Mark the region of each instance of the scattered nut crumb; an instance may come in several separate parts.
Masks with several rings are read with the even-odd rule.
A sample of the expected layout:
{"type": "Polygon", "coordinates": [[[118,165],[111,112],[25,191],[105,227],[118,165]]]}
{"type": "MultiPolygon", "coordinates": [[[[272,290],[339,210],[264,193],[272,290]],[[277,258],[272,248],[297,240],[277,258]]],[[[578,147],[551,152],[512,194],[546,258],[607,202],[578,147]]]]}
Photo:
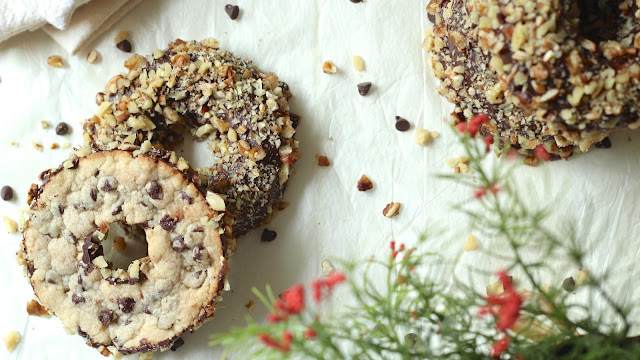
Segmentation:
{"type": "Polygon", "coordinates": [[[534,167],[537,166],[538,162],[538,158],[534,156],[528,156],[523,160],[523,164],[534,167]]]}
{"type": "Polygon", "coordinates": [[[15,146],[15,147],[19,146],[19,143],[15,141],[10,141],[9,144],[11,146],[15,146]]]}
{"type": "Polygon", "coordinates": [[[124,238],[119,236],[115,236],[113,240],[113,246],[114,250],[121,253],[125,251],[126,247],[126,243],[124,238]]]}
{"type": "Polygon", "coordinates": [[[93,64],[97,62],[98,61],[99,53],[94,49],[87,54],[87,61],[88,63],[93,64]]]}
{"type": "Polygon", "coordinates": [[[14,233],[18,231],[18,226],[17,222],[8,217],[4,216],[3,218],[4,226],[5,224],[5,229],[7,232],[8,233],[14,233]]]}
{"type": "Polygon", "coordinates": [[[333,74],[337,72],[337,69],[335,65],[330,61],[325,61],[322,67],[323,72],[327,74],[333,74]]]}
{"type": "Polygon", "coordinates": [[[4,337],[4,341],[6,349],[10,352],[13,352],[21,340],[21,335],[16,331],[11,331],[4,337]]]}
{"type": "Polygon", "coordinates": [[[225,211],[225,203],[223,197],[219,194],[218,194],[211,192],[207,192],[206,199],[212,209],[218,211],[225,211]]]}
{"type": "Polygon", "coordinates": [[[320,166],[325,167],[330,166],[330,162],[327,156],[317,154],[316,157],[318,166],[320,166]]]}
{"type": "Polygon", "coordinates": [[[502,294],[504,291],[504,287],[502,281],[499,280],[486,286],[486,292],[487,296],[496,296],[502,294]]]}
{"type": "Polygon", "coordinates": [[[55,149],[59,148],[59,147],[58,143],[54,142],[50,145],[50,149],[54,150],[55,149]]]}
{"type": "Polygon", "coordinates": [[[255,306],[255,304],[253,300],[250,300],[244,305],[247,310],[252,311],[255,306]]]}
{"type": "Polygon", "coordinates": [[[32,140],[32,144],[34,148],[35,149],[39,152],[42,152],[44,150],[44,146],[32,140]]]}
{"type": "Polygon", "coordinates": [[[70,147],[72,145],[68,142],[66,142],[61,145],[62,149],[66,149],[70,147]]]}
{"type": "Polygon", "coordinates": [[[373,184],[369,178],[365,175],[363,174],[357,183],[357,187],[358,191],[367,191],[373,188],[373,184]]]}
{"type": "Polygon", "coordinates": [[[475,235],[471,234],[470,234],[466,240],[465,245],[464,243],[463,251],[467,252],[477,250],[479,247],[479,243],[475,235]]]}
{"type": "Polygon", "coordinates": [[[436,131],[428,131],[427,129],[419,128],[415,130],[414,136],[414,140],[416,144],[425,146],[430,144],[435,138],[439,137],[439,133],[436,131]]]}
{"type": "Polygon", "coordinates": [[[45,120],[41,120],[41,125],[43,129],[46,129],[50,127],[50,124],[45,120]]]}
{"type": "Polygon", "coordinates": [[[328,276],[334,273],[336,271],[335,270],[331,263],[328,259],[324,259],[321,264],[322,270],[322,275],[324,276],[328,276]]]}
{"type": "Polygon", "coordinates": [[[107,350],[109,349],[103,346],[101,346],[96,350],[100,351],[98,352],[105,357],[107,357],[111,355],[111,351],[107,350]]]}
{"type": "Polygon", "coordinates": [[[359,71],[363,71],[365,68],[364,59],[363,61],[362,57],[355,55],[357,56],[353,56],[353,66],[355,70],[359,71]]]}
{"type": "Polygon", "coordinates": [[[383,210],[383,215],[388,218],[394,217],[395,216],[399,214],[399,210],[401,206],[401,203],[398,203],[392,202],[388,204],[387,204],[385,208],[383,210]]]}
{"type": "Polygon", "coordinates": [[[47,62],[47,64],[53,67],[62,68],[64,67],[64,63],[61,57],[57,55],[52,56],[48,57],[47,62]]]}
{"type": "Polygon", "coordinates": [[[118,33],[114,40],[114,41],[116,44],[121,42],[124,40],[128,39],[130,35],[128,31],[120,31],[122,32],[118,33]]]}
{"type": "Polygon", "coordinates": [[[468,165],[469,165],[469,158],[465,156],[460,156],[462,157],[453,158],[449,158],[445,159],[445,164],[450,167],[454,169],[455,173],[462,173],[473,174],[473,170],[470,169],[468,165]]]}
{"type": "Polygon", "coordinates": [[[579,271],[575,279],[575,281],[576,285],[580,286],[586,283],[588,280],[590,273],[586,270],[583,269],[579,271]]]}
{"type": "Polygon", "coordinates": [[[43,317],[47,317],[51,315],[49,311],[42,305],[36,300],[30,300],[27,304],[26,309],[28,314],[30,315],[43,317]]]}

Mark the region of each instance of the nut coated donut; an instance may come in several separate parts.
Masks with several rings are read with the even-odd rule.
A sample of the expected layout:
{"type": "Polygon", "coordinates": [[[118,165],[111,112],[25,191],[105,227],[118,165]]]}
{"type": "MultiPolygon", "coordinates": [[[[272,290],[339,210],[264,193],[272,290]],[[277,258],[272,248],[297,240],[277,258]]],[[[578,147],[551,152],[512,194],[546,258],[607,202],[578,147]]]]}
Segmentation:
{"type": "Polygon", "coordinates": [[[287,86],[273,73],[263,74],[248,61],[237,58],[227,51],[220,49],[216,39],[206,39],[200,42],[177,40],[169,44],[168,50],[157,50],[148,58],[136,54],[124,63],[130,72],[116,76],[109,81],[104,92],[97,95],[98,111],[85,124],[85,139],[97,150],[137,147],[149,147],[172,150],[182,141],[184,132],[188,131],[198,140],[208,140],[213,156],[213,167],[199,170],[202,184],[208,189],[226,196],[227,211],[231,214],[233,236],[238,237],[258,226],[272,213],[281,199],[293,164],[299,158],[297,142],[293,138],[299,117],[289,113],[288,99],[291,95],[287,86]]]}
{"type": "Polygon", "coordinates": [[[550,152],[565,157],[570,156],[574,147],[586,152],[591,145],[604,139],[612,131],[640,127],[640,4],[638,0],[595,1],[555,0],[522,1],[504,0],[432,0],[427,9],[435,23],[433,34],[428,41],[428,49],[434,51],[434,69],[443,82],[442,93],[459,106],[455,112],[464,120],[477,113],[487,113],[494,121],[484,130],[499,132],[504,141],[508,141],[525,150],[532,149],[541,144],[550,152]]]}
{"type": "Polygon", "coordinates": [[[22,255],[32,287],[42,304],[56,315],[69,331],[82,335],[90,345],[99,349],[103,354],[116,351],[126,354],[143,351],[166,350],[182,333],[193,329],[212,316],[220,292],[223,288],[226,265],[219,222],[222,215],[211,209],[205,197],[194,184],[189,171],[180,171],[165,159],[172,156],[165,152],[155,151],[135,156],[129,151],[114,150],[93,153],[66,161],[58,170],[42,173],[43,184],[31,194],[30,216],[23,233],[24,237],[22,255]],[[138,225],[144,229],[148,246],[148,256],[134,261],[125,269],[116,269],[104,258],[102,244],[110,225],[118,222],[128,226],[138,225]]]}

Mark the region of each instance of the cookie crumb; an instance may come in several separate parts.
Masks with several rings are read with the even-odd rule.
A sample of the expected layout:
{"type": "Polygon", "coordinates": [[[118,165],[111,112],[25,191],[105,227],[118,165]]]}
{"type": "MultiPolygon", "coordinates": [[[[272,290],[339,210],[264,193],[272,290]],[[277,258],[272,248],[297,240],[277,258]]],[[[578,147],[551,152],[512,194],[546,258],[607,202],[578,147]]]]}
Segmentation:
{"type": "Polygon", "coordinates": [[[362,57],[355,55],[357,56],[353,56],[353,66],[355,70],[359,71],[363,71],[365,68],[365,64],[363,59],[362,58],[362,57]]]}
{"type": "Polygon", "coordinates": [[[42,129],[48,129],[50,126],[49,122],[48,122],[45,120],[41,120],[41,125],[42,129]]]}
{"type": "Polygon", "coordinates": [[[316,157],[318,166],[320,166],[325,167],[330,166],[330,162],[327,156],[317,154],[316,157]]]}
{"type": "Polygon", "coordinates": [[[17,222],[8,217],[4,216],[3,218],[4,226],[5,224],[5,229],[7,232],[8,233],[14,233],[18,231],[18,226],[17,222]]]}
{"type": "Polygon", "coordinates": [[[267,230],[269,229],[264,229],[262,234],[261,237],[261,241],[264,242],[271,242],[275,240],[277,236],[277,234],[275,231],[267,230]]]}
{"type": "Polygon", "coordinates": [[[337,72],[337,67],[330,61],[325,61],[322,67],[323,72],[327,74],[333,74],[337,72]]]}
{"type": "Polygon", "coordinates": [[[255,304],[253,300],[250,300],[244,305],[247,310],[252,311],[255,306],[255,304]]]}
{"type": "Polygon", "coordinates": [[[322,271],[322,275],[324,276],[328,276],[334,273],[335,271],[334,267],[328,259],[324,259],[321,264],[322,271]]]}
{"type": "Polygon", "coordinates": [[[98,61],[99,53],[94,49],[93,49],[87,54],[87,58],[86,58],[88,63],[93,64],[97,62],[98,61]]]}
{"type": "Polygon", "coordinates": [[[357,189],[362,192],[370,190],[373,188],[373,184],[369,178],[365,175],[363,174],[357,183],[357,189]]]}
{"type": "Polygon", "coordinates": [[[64,67],[64,63],[61,57],[57,55],[52,56],[48,57],[47,62],[47,64],[53,67],[59,68],[63,68],[64,67]]]}
{"type": "Polygon", "coordinates": [[[465,245],[464,243],[463,251],[466,252],[477,250],[479,247],[479,243],[475,235],[471,234],[470,234],[466,240],[465,245]]]}
{"type": "Polygon", "coordinates": [[[388,218],[391,218],[399,214],[400,206],[401,208],[401,203],[392,202],[388,204],[387,204],[385,208],[383,210],[383,215],[388,218]]]}
{"type": "Polygon", "coordinates": [[[414,139],[414,140],[416,144],[424,146],[429,145],[435,138],[439,137],[439,133],[436,131],[428,131],[427,129],[419,128],[415,130],[414,139]]]}
{"type": "Polygon", "coordinates": [[[47,309],[41,304],[37,301],[35,300],[31,300],[27,303],[26,307],[27,313],[30,315],[42,317],[47,317],[51,315],[47,309]]]}
{"type": "Polygon", "coordinates": [[[3,338],[7,351],[12,352],[13,352],[21,340],[21,335],[16,331],[11,331],[3,338]]]}

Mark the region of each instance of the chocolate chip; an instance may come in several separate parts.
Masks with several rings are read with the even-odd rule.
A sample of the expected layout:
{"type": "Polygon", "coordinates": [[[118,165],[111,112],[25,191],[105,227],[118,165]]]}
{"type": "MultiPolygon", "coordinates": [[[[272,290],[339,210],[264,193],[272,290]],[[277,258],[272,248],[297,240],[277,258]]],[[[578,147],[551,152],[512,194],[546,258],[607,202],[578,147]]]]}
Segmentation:
{"type": "Polygon", "coordinates": [[[106,310],[104,311],[100,311],[98,314],[98,318],[106,328],[112,321],[114,318],[114,312],[110,310],[106,310]]]}
{"type": "Polygon", "coordinates": [[[143,312],[146,314],[152,314],[152,313],[148,305],[146,305],[145,307],[144,305],[143,312]]]}
{"type": "Polygon", "coordinates": [[[115,188],[111,182],[110,179],[105,179],[104,182],[103,186],[101,188],[102,191],[108,192],[114,190],[115,190],[115,188]]]}
{"type": "Polygon", "coordinates": [[[264,229],[262,234],[261,237],[261,241],[264,242],[270,242],[275,240],[277,236],[277,234],[275,231],[267,230],[269,229],[264,229]]]}
{"type": "Polygon", "coordinates": [[[184,242],[184,237],[182,236],[178,236],[172,240],[172,246],[173,250],[177,252],[181,252],[185,250],[186,248],[186,246],[184,242]]]}
{"type": "Polygon", "coordinates": [[[163,196],[163,191],[159,184],[154,180],[155,181],[151,181],[148,189],[147,192],[150,197],[155,200],[162,200],[163,196]]]}
{"type": "Polygon", "coordinates": [[[193,250],[193,259],[196,261],[198,261],[202,259],[202,251],[203,247],[201,246],[196,246],[193,250]]]}
{"type": "Polygon", "coordinates": [[[55,130],[56,134],[61,136],[64,135],[68,134],[69,130],[69,128],[68,124],[64,122],[61,122],[57,124],[55,130]]]}
{"type": "Polygon", "coordinates": [[[409,130],[410,126],[410,123],[405,119],[399,116],[396,116],[395,120],[396,118],[395,128],[399,131],[403,132],[409,130]]]}
{"type": "Polygon", "coordinates": [[[118,298],[117,300],[119,309],[123,312],[128,313],[132,311],[135,304],[135,300],[132,298],[127,297],[123,298],[118,298]]]}
{"type": "Polygon", "coordinates": [[[595,144],[595,147],[598,148],[607,149],[612,147],[612,144],[610,138],[607,137],[602,140],[602,141],[595,144]]]}
{"type": "Polygon", "coordinates": [[[91,189],[90,192],[90,196],[93,201],[96,201],[97,199],[97,193],[96,189],[91,189]]]}
{"type": "Polygon", "coordinates": [[[120,50],[124,52],[131,52],[132,48],[131,43],[127,40],[125,39],[116,44],[116,47],[120,50]]]}
{"type": "Polygon", "coordinates": [[[175,351],[184,344],[184,340],[181,338],[179,338],[175,340],[170,348],[172,350],[170,351],[175,351]]]}
{"type": "Polygon", "coordinates": [[[114,216],[120,213],[121,211],[122,213],[122,205],[119,205],[112,213],[111,212],[112,216],[114,216]]]}
{"type": "Polygon", "coordinates": [[[239,14],[239,7],[235,5],[227,4],[225,7],[225,11],[232,20],[238,19],[237,18],[239,14]]]}
{"type": "Polygon", "coordinates": [[[72,295],[72,300],[73,304],[77,304],[76,305],[80,303],[85,302],[85,298],[81,296],[79,296],[75,294],[72,295]]]}
{"type": "Polygon", "coordinates": [[[575,280],[571,277],[569,277],[564,280],[562,284],[562,287],[565,291],[570,292],[574,291],[576,286],[575,280]]]}
{"type": "Polygon", "coordinates": [[[361,96],[366,96],[369,92],[371,88],[372,84],[371,82],[364,82],[357,85],[358,91],[361,96]]]}
{"type": "Polygon", "coordinates": [[[160,222],[160,226],[166,231],[171,231],[175,228],[176,224],[176,220],[172,218],[172,217],[168,215],[164,215],[161,219],[160,222]]]}
{"type": "Polygon", "coordinates": [[[435,14],[427,13],[427,17],[430,22],[434,24],[435,24],[436,18],[435,14]]]}
{"type": "Polygon", "coordinates": [[[82,253],[83,251],[82,259],[83,263],[88,265],[91,261],[90,252],[89,254],[90,247],[93,245],[91,236],[89,236],[84,239],[84,243],[82,247],[82,253]]]}
{"type": "Polygon", "coordinates": [[[193,204],[193,200],[195,200],[185,192],[183,191],[181,191],[182,198],[188,202],[188,204],[193,204]]]}
{"type": "Polygon", "coordinates": [[[364,1],[362,0],[350,0],[350,2],[355,3],[360,3],[364,1]]]}
{"type": "Polygon", "coordinates": [[[11,187],[7,186],[3,186],[1,190],[0,191],[0,198],[1,196],[2,200],[7,201],[11,200],[13,197],[13,190],[11,187]]]}

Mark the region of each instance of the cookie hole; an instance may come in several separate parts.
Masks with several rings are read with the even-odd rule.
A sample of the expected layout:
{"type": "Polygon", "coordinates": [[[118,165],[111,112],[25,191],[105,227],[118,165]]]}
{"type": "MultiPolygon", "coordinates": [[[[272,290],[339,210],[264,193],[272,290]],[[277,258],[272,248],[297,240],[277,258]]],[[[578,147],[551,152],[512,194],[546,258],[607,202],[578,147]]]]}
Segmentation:
{"type": "Polygon", "coordinates": [[[104,253],[104,257],[106,261],[113,264],[111,268],[127,270],[128,266],[134,261],[148,256],[148,251],[146,237],[144,230],[141,226],[135,225],[127,225],[123,223],[117,222],[110,225],[105,238],[101,243],[104,253]]]}
{"type": "Polygon", "coordinates": [[[621,26],[622,18],[619,7],[623,0],[583,0],[577,2],[580,13],[580,28],[579,26],[580,35],[597,43],[615,39],[617,33],[621,26]]]}

